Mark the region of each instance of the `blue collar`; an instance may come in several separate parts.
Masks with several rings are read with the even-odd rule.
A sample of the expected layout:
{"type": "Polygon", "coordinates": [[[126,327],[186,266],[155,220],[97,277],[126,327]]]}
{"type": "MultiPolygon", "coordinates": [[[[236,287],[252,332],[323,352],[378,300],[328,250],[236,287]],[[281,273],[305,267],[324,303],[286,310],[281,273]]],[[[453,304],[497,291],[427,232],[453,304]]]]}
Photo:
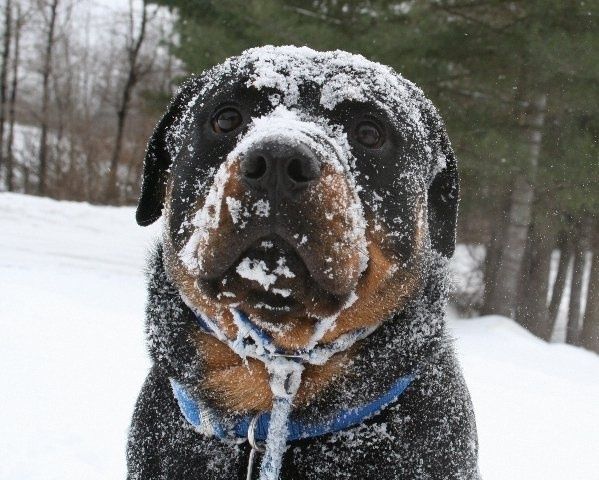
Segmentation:
{"type": "MultiPolygon", "coordinates": [[[[335,432],[355,426],[376,414],[397,400],[406,390],[414,379],[414,375],[406,375],[396,380],[389,390],[381,396],[364,405],[339,411],[333,418],[319,424],[304,422],[290,418],[288,425],[288,441],[292,441],[315,437],[335,432]]],[[[200,430],[202,421],[202,412],[200,407],[185,387],[175,379],[170,378],[171,385],[181,411],[185,418],[195,429],[200,430]]],[[[220,438],[232,438],[246,439],[248,434],[248,428],[253,416],[245,416],[229,429],[211,418],[211,426],[215,435],[220,438]]],[[[261,441],[266,440],[270,418],[270,412],[264,412],[259,416],[256,427],[255,438],[261,441]]]]}
{"type": "MultiPolygon", "coordinates": [[[[361,406],[345,409],[336,413],[334,417],[319,424],[303,422],[289,418],[287,441],[316,437],[355,426],[379,412],[397,400],[405,391],[414,379],[415,375],[411,374],[398,378],[384,394],[368,403],[361,406]]],[[[219,438],[230,438],[247,439],[248,429],[253,416],[244,416],[232,426],[226,426],[219,422],[215,414],[207,409],[203,412],[201,407],[194,399],[185,386],[173,378],[170,378],[171,385],[181,411],[186,420],[198,431],[210,431],[219,438]]],[[[260,441],[266,440],[271,416],[271,412],[263,412],[258,418],[255,429],[254,438],[260,441]]],[[[241,311],[236,311],[240,322],[246,327],[250,329],[263,341],[272,345],[270,335],[251,321],[241,311]]],[[[210,320],[199,314],[195,314],[198,328],[207,333],[215,333],[210,320]]],[[[287,356],[290,360],[304,361],[298,356],[306,352],[297,352],[298,358],[288,352],[281,352],[277,349],[273,354],[287,356]]],[[[366,332],[358,332],[359,335],[366,332]]]]}

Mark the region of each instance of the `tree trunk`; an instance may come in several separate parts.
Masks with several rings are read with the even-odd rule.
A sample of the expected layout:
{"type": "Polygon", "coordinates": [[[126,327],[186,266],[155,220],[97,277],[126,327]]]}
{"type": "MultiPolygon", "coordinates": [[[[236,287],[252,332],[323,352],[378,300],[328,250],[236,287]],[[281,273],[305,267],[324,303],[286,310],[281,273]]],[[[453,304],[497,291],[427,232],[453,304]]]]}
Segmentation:
{"type": "Polygon", "coordinates": [[[549,320],[547,305],[547,296],[548,284],[554,240],[550,230],[544,221],[539,224],[531,227],[522,273],[519,291],[519,297],[516,317],[518,322],[534,334],[548,341],[551,334],[551,324],[549,320]]]}
{"type": "Polygon", "coordinates": [[[6,187],[8,191],[14,191],[14,154],[13,150],[14,136],[14,128],[16,120],[16,104],[18,84],[18,74],[20,58],[20,35],[23,22],[20,5],[17,5],[17,11],[15,28],[14,33],[14,52],[13,57],[11,91],[9,102],[9,129],[7,142],[6,187]]]}
{"type": "Polygon", "coordinates": [[[484,264],[484,295],[483,304],[481,309],[481,313],[486,314],[492,314],[495,309],[491,302],[495,297],[494,293],[496,285],[496,281],[497,267],[501,260],[501,256],[502,250],[501,246],[504,241],[504,236],[506,219],[505,218],[506,202],[501,201],[501,209],[497,211],[495,217],[492,221],[491,232],[489,240],[486,246],[486,252],[484,264]]]}
{"type": "Polygon", "coordinates": [[[7,77],[9,69],[9,60],[12,22],[12,5],[11,0],[6,0],[5,11],[5,20],[3,40],[2,65],[0,72],[0,172],[4,161],[4,129],[6,116],[7,96],[7,77]]]}
{"type": "Polygon", "coordinates": [[[531,216],[531,206],[534,196],[533,187],[523,175],[519,175],[514,182],[511,198],[511,203],[505,232],[504,241],[500,248],[500,259],[497,265],[493,291],[487,303],[490,313],[502,315],[508,317],[514,317],[515,302],[520,273],[521,265],[524,254],[528,232],[528,227],[531,216]]]}
{"type": "Polygon", "coordinates": [[[590,276],[590,280],[583,326],[580,338],[581,345],[588,349],[593,350],[599,353],[599,254],[596,244],[592,261],[590,276]]]}
{"type": "Polygon", "coordinates": [[[553,284],[552,293],[550,303],[548,308],[549,320],[551,326],[551,330],[553,330],[559,313],[559,309],[562,299],[567,279],[571,253],[570,243],[565,232],[561,232],[558,236],[558,247],[560,254],[557,272],[555,280],[553,284]]]}
{"type": "Polygon", "coordinates": [[[504,242],[500,262],[498,266],[494,291],[489,303],[493,313],[514,318],[522,261],[524,256],[534,198],[534,181],[537,173],[545,114],[547,97],[544,93],[537,96],[531,105],[532,109],[528,119],[529,134],[528,138],[529,154],[529,174],[521,173],[516,176],[510,198],[510,204],[504,242]]]}
{"type": "Polygon", "coordinates": [[[591,225],[589,219],[586,219],[582,222],[577,224],[575,231],[576,238],[574,256],[568,319],[566,334],[566,342],[575,345],[579,345],[582,326],[581,324],[582,318],[582,298],[586,253],[590,249],[591,239],[591,225]]]}
{"type": "Polygon", "coordinates": [[[580,331],[580,319],[581,301],[582,281],[584,266],[585,253],[580,239],[576,240],[574,248],[574,256],[572,272],[567,326],[566,331],[566,343],[577,345],[580,331]]]}
{"type": "Polygon", "coordinates": [[[29,194],[31,190],[30,183],[30,170],[28,166],[26,165],[22,165],[23,185],[23,191],[25,194],[29,194]]]}
{"type": "Polygon", "coordinates": [[[147,18],[147,13],[146,4],[144,0],[140,29],[137,38],[134,37],[133,30],[133,22],[131,19],[131,45],[128,52],[129,64],[129,68],[126,81],[122,92],[121,99],[117,113],[117,128],[114,146],[111,157],[110,166],[104,196],[105,202],[115,203],[118,199],[117,176],[122,147],[125,124],[133,91],[139,79],[140,75],[138,61],[139,53],[145,37],[147,18]]]}
{"type": "Polygon", "coordinates": [[[38,195],[45,195],[47,187],[47,176],[48,148],[47,141],[49,125],[50,82],[50,78],[52,69],[52,56],[55,40],[54,36],[58,6],[59,0],[51,0],[50,7],[50,17],[48,23],[48,29],[42,72],[42,94],[41,117],[41,126],[39,152],[38,191],[38,195]]]}

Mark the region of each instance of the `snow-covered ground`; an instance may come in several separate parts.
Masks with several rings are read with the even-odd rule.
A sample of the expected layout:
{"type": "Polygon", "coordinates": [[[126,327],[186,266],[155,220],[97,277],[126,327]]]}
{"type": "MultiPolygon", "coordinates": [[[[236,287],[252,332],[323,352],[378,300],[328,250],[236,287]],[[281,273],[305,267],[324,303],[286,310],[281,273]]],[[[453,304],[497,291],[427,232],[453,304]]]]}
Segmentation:
{"type": "MultiPolygon", "coordinates": [[[[124,452],[127,428],[134,402],[149,365],[143,342],[143,315],[145,292],[143,273],[145,253],[159,230],[156,226],[145,229],[135,226],[132,208],[108,208],[1,193],[0,198],[0,456],[0,479],[48,480],[117,479],[125,476],[124,452]]],[[[508,319],[496,317],[451,321],[461,361],[474,402],[479,430],[482,474],[486,480],[598,480],[599,474],[599,356],[577,348],[540,341],[508,319]]]]}

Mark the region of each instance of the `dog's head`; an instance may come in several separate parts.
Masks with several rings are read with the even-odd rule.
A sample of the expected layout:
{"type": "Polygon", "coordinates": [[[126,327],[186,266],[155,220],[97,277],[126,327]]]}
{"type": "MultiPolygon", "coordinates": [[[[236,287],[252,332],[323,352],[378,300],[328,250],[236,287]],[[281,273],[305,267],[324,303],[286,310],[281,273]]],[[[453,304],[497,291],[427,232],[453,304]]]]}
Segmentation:
{"type": "Polygon", "coordinates": [[[147,150],[137,222],[146,226],[165,214],[164,242],[167,271],[188,303],[217,320],[225,333],[233,338],[237,332],[229,309],[236,307],[269,332],[281,348],[303,348],[316,338],[323,344],[355,329],[376,325],[403,306],[420,291],[427,258],[433,250],[447,257],[453,254],[458,195],[458,182],[455,158],[438,114],[421,90],[389,68],[345,52],[317,52],[307,48],[267,47],[252,49],[192,79],[183,86],[155,130],[147,150]]]}

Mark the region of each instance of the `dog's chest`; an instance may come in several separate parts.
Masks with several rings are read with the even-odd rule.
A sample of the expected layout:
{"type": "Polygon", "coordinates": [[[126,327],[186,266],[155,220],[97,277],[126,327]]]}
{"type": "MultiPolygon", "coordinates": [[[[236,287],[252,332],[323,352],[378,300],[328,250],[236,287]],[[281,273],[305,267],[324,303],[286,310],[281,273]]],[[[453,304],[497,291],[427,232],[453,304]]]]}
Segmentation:
{"type": "MultiPolygon", "coordinates": [[[[321,437],[290,443],[284,456],[280,478],[291,480],[334,480],[364,478],[397,478],[407,457],[404,440],[401,433],[401,422],[395,414],[385,412],[375,421],[369,421],[350,429],[321,437]]],[[[249,456],[249,448],[246,443],[236,447],[220,441],[216,444],[211,440],[207,442],[211,447],[203,449],[202,453],[212,459],[207,462],[206,480],[226,478],[246,479],[249,456]]],[[[261,456],[255,458],[252,478],[258,478],[258,468],[261,456]]]]}
{"type": "Polygon", "coordinates": [[[336,479],[375,478],[396,478],[401,470],[402,458],[405,458],[402,437],[399,427],[401,423],[395,415],[385,412],[375,421],[370,421],[349,429],[300,445],[291,445],[288,452],[288,459],[284,462],[282,478],[321,479],[327,478],[336,479]]]}

